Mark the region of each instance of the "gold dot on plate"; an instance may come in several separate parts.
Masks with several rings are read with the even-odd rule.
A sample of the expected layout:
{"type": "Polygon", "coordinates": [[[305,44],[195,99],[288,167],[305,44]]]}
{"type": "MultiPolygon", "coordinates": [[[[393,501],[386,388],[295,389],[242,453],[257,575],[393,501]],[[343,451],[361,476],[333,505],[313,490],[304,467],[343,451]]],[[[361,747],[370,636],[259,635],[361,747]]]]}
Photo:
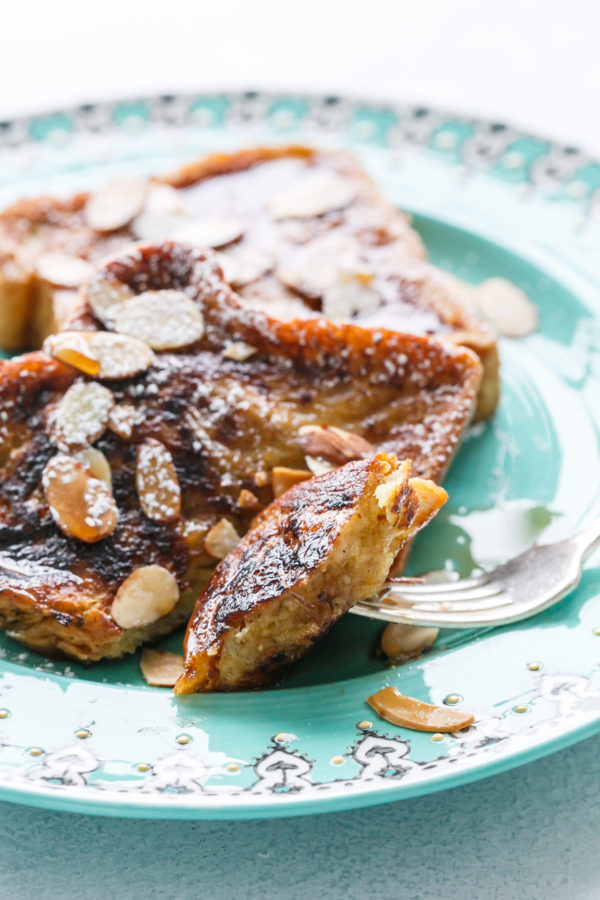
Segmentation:
{"type": "Polygon", "coordinates": [[[281,732],[274,736],[274,741],[277,743],[287,743],[296,740],[296,735],[291,733],[281,732]]]}
{"type": "Polygon", "coordinates": [[[453,132],[447,131],[441,131],[435,139],[435,143],[442,149],[453,149],[457,144],[457,136],[453,132]]]}
{"type": "Polygon", "coordinates": [[[503,161],[504,166],[509,169],[514,169],[521,168],[525,162],[525,158],[522,153],[517,151],[513,151],[506,154],[503,161]]]}
{"type": "Polygon", "coordinates": [[[140,772],[145,772],[149,771],[151,767],[150,764],[146,763],[140,763],[136,765],[136,769],[140,772]]]}
{"type": "Polygon", "coordinates": [[[538,671],[541,667],[541,663],[536,661],[532,662],[528,662],[527,666],[530,671],[538,671]]]}
{"type": "Polygon", "coordinates": [[[228,763],[226,767],[228,771],[232,772],[236,772],[240,771],[240,767],[238,764],[234,763],[228,763]]]}
{"type": "Polygon", "coordinates": [[[598,627],[593,629],[593,632],[595,636],[600,636],[600,627],[598,627]]]}
{"type": "Polygon", "coordinates": [[[513,711],[516,713],[521,714],[525,713],[529,711],[529,707],[524,704],[520,704],[513,707],[513,711]]]}
{"type": "Polygon", "coordinates": [[[345,758],[342,756],[338,755],[331,757],[331,764],[334,765],[343,765],[345,762],[345,758]]]}
{"type": "Polygon", "coordinates": [[[444,735],[441,733],[433,733],[431,737],[431,741],[436,742],[440,742],[444,740],[444,735]]]}
{"type": "Polygon", "coordinates": [[[446,705],[454,705],[459,703],[463,698],[460,694],[453,693],[447,695],[442,702],[446,705]]]}
{"type": "Polygon", "coordinates": [[[85,729],[79,729],[79,730],[75,732],[75,736],[79,739],[85,739],[91,736],[89,730],[85,729]]]}
{"type": "Polygon", "coordinates": [[[5,719],[10,717],[10,712],[8,709],[2,708],[4,709],[0,709],[0,719],[5,719]]]}
{"type": "Polygon", "coordinates": [[[192,740],[191,736],[190,736],[186,734],[179,734],[176,739],[177,743],[181,745],[185,745],[191,742],[192,740]]]}
{"type": "Polygon", "coordinates": [[[357,727],[360,729],[366,730],[371,728],[372,726],[372,722],[368,720],[361,720],[361,721],[357,723],[357,727]]]}
{"type": "Polygon", "coordinates": [[[41,748],[37,747],[31,747],[26,751],[29,755],[37,757],[42,755],[44,751],[41,748]]]}

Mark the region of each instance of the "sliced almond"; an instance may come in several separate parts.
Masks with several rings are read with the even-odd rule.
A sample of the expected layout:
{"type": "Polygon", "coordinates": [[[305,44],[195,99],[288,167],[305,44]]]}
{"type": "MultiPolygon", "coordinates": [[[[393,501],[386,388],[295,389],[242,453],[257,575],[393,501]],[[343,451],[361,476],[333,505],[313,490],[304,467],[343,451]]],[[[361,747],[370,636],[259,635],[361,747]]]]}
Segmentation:
{"type": "Polygon", "coordinates": [[[116,380],[133,377],[150,367],[154,360],[154,355],[147,344],[133,337],[109,332],[67,332],[49,336],[44,343],[44,350],[56,358],[72,366],[89,375],[93,375],[101,379],[116,380]]]}
{"type": "Polygon", "coordinates": [[[308,468],[316,477],[332,470],[337,467],[333,463],[318,459],[307,454],[305,457],[305,461],[308,468]]]}
{"type": "Polygon", "coordinates": [[[137,448],[136,486],[141,507],[147,516],[157,521],[166,522],[178,518],[181,513],[181,492],[172,456],[168,449],[160,441],[153,439],[148,439],[137,448]]]}
{"type": "Polygon", "coordinates": [[[256,348],[242,341],[230,343],[222,352],[222,357],[236,361],[244,361],[256,353],[256,348]]]}
{"type": "Polygon", "coordinates": [[[91,473],[93,477],[103,482],[112,494],[112,474],[110,465],[104,453],[93,447],[88,447],[74,454],[74,458],[81,462],[91,473]]]}
{"type": "Polygon", "coordinates": [[[135,176],[124,176],[113,179],[100,189],[90,195],[85,208],[85,218],[89,227],[99,232],[110,232],[121,228],[129,224],[141,211],[143,207],[147,189],[147,182],[135,176]]]}
{"type": "Polygon", "coordinates": [[[355,276],[348,278],[343,278],[333,285],[327,288],[322,297],[322,312],[325,317],[334,321],[343,321],[358,316],[370,315],[378,310],[381,304],[381,298],[379,292],[361,276],[355,276]]]}
{"type": "Polygon", "coordinates": [[[254,484],[258,487],[262,487],[266,486],[269,482],[269,476],[267,472],[263,470],[260,470],[255,473],[253,478],[254,484]]]}
{"type": "Polygon", "coordinates": [[[52,434],[55,441],[62,448],[79,448],[95,442],[105,431],[111,409],[114,405],[114,399],[111,391],[96,382],[79,381],[69,387],[51,416],[52,434]]]}
{"type": "Polygon", "coordinates": [[[426,627],[390,623],[384,628],[380,641],[381,650],[389,660],[399,663],[418,657],[426,650],[432,647],[438,637],[439,629],[426,627]]]}
{"type": "Polygon", "coordinates": [[[502,335],[515,338],[525,336],[536,330],[539,325],[539,319],[538,312],[535,306],[523,291],[511,282],[503,278],[497,277],[488,279],[473,289],[472,296],[474,296],[478,311],[485,316],[502,335]]]}
{"type": "Polygon", "coordinates": [[[184,293],[174,290],[161,290],[142,293],[113,308],[113,327],[117,332],[137,337],[156,350],[172,350],[189,346],[201,338],[204,332],[204,321],[198,306],[184,293]]]}
{"type": "Polygon", "coordinates": [[[215,219],[196,220],[180,226],[171,235],[174,240],[190,244],[195,246],[216,248],[225,246],[239,239],[244,234],[244,226],[239,220],[226,218],[213,218],[215,219]]]}
{"type": "Polygon", "coordinates": [[[42,486],[53,518],[60,530],[68,536],[90,543],[98,541],[112,534],[117,524],[118,512],[114,498],[103,482],[93,477],[88,468],[72,457],[59,453],[47,463],[42,476],[42,486]]]}
{"type": "Polygon", "coordinates": [[[172,611],[179,599],[179,587],[173,574],[167,568],[153,564],[136,569],[120,586],[111,607],[111,616],[120,627],[126,629],[143,627],[152,624],[172,611]]]}
{"type": "Polygon", "coordinates": [[[224,278],[227,282],[235,287],[242,287],[257,280],[273,267],[274,259],[272,254],[263,250],[247,247],[243,245],[239,247],[233,247],[229,250],[218,253],[218,260],[223,272],[224,278]]]}
{"type": "Polygon", "coordinates": [[[136,408],[129,404],[124,403],[114,406],[109,415],[108,426],[110,430],[118,436],[127,440],[132,437],[136,416],[136,408]]]}
{"type": "Polygon", "coordinates": [[[50,335],[44,342],[43,347],[44,351],[63,362],[90,376],[97,376],[100,370],[100,361],[97,355],[93,352],[89,338],[89,333],[79,332],[63,332],[56,335],[50,335]]]}
{"type": "Polygon", "coordinates": [[[275,499],[280,496],[293,486],[297,484],[313,477],[312,472],[285,467],[274,467],[272,470],[272,488],[275,499]]]}
{"type": "Polygon", "coordinates": [[[383,719],[394,724],[418,731],[447,733],[461,730],[473,724],[474,720],[473,715],[444,707],[438,707],[401,694],[396,687],[385,687],[365,700],[377,713],[383,719]]]}
{"type": "Polygon", "coordinates": [[[112,327],[112,320],[111,311],[129,299],[134,296],[133,291],[126,285],[120,282],[98,277],[92,280],[87,289],[87,298],[94,314],[105,326],[112,327]]]}
{"type": "Polygon", "coordinates": [[[337,466],[352,460],[363,458],[375,452],[373,445],[364,438],[359,435],[334,426],[318,426],[308,425],[300,428],[298,435],[298,442],[302,448],[309,456],[329,462],[337,466]]]}
{"type": "Polygon", "coordinates": [[[223,559],[235,548],[241,539],[232,523],[228,520],[223,518],[210,529],[206,535],[205,540],[205,548],[208,554],[217,559],[223,559]]]}
{"type": "Polygon", "coordinates": [[[176,654],[144,647],[140,662],[141,672],[146,682],[151,686],[172,687],[184,671],[184,658],[176,654]]]}
{"type": "Polygon", "coordinates": [[[326,290],[346,278],[358,277],[367,281],[372,278],[371,269],[360,259],[360,246],[355,239],[337,231],[330,231],[325,234],[317,237],[288,254],[277,266],[276,274],[285,285],[312,299],[322,297],[326,290]]]}
{"type": "Polygon", "coordinates": [[[38,276],[53,285],[66,288],[76,288],[92,277],[95,268],[88,261],[69,254],[57,252],[49,252],[39,256],[36,261],[36,269],[38,276]]]}
{"type": "Polygon", "coordinates": [[[179,215],[173,215],[159,214],[143,211],[140,215],[136,216],[131,223],[131,230],[136,240],[153,241],[160,241],[167,240],[181,225],[187,219],[179,215]]]}
{"type": "Polygon", "coordinates": [[[276,219],[293,218],[308,218],[322,215],[331,211],[341,209],[349,205],[355,199],[355,187],[348,181],[335,174],[325,173],[316,173],[307,176],[272,195],[267,201],[267,206],[271,215],[276,219]]]}
{"type": "Polygon", "coordinates": [[[150,183],[148,186],[144,206],[144,211],[156,215],[171,216],[188,216],[189,212],[184,199],[184,193],[170,185],[157,183],[150,183]]]}
{"type": "Polygon", "coordinates": [[[261,505],[259,500],[254,493],[246,489],[242,489],[237,500],[237,505],[244,510],[248,510],[257,509],[261,505]]]}

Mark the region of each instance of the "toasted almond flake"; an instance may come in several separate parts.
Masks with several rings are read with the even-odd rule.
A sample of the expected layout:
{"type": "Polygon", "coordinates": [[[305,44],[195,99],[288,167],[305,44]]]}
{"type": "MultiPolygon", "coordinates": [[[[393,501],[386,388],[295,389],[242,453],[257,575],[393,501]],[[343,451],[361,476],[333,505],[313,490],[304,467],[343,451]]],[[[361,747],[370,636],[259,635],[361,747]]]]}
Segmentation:
{"type": "Polygon", "coordinates": [[[157,183],[149,183],[147,191],[144,206],[144,211],[156,215],[188,216],[189,212],[184,199],[184,193],[175,188],[170,185],[157,183]]]}
{"type": "Polygon", "coordinates": [[[71,288],[78,287],[90,278],[94,272],[93,266],[86,260],[65,253],[55,252],[49,252],[38,257],[36,261],[36,270],[39,277],[58,287],[71,288]]]}
{"type": "Polygon", "coordinates": [[[272,470],[272,486],[275,499],[280,496],[293,486],[297,484],[313,477],[312,472],[285,467],[274,467],[272,470]]]}
{"type": "Polygon", "coordinates": [[[153,439],[148,439],[137,448],[136,487],[141,506],[144,512],[148,517],[161,522],[170,521],[179,517],[181,513],[181,492],[172,456],[168,449],[160,441],[153,439]]]}
{"type": "Polygon", "coordinates": [[[121,228],[129,224],[141,211],[143,207],[147,189],[147,181],[134,176],[124,176],[113,179],[100,189],[90,195],[85,208],[85,218],[89,227],[99,232],[110,232],[121,228]]]}
{"type": "Polygon", "coordinates": [[[187,347],[201,338],[204,332],[204,320],[196,303],[183,293],[175,290],[160,290],[141,293],[113,309],[113,327],[117,332],[138,337],[155,350],[169,350],[187,347]]]}
{"type": "Polygon", "coordinates": [[[208,554],[217,559],[222,559],[230,553],[240,541],[240,537],[232,523],[228,520],[222,517],[208,532],[205,538],[205,548],[208,554]]]}
{"type": "Polygon", "coordinates": [[[254,493],[246,489],[242,489],[237,500],[237,505],[241,508],[247,510],[257,509],[261,505],[259,500],[254,493]]]}
{"type": "Polygon", "coordinates": [[[451,710],[446,707],[438,707],[401,694],[396,687],[385,687],[373,695],[367,698],[367,702],[377,713],[383,719],[394,724],[418,731],[446,733],[461,730],[473,724],[475,716],[456,710],[451,710]]]}
{"type": "Polygon", "coordinates": [[[90,471],[93,477],[103,482],[112,493],[112,474],[110,465],[104,453],[93,447],[88,447],[77,452],[73,457],[80,462],[90,471]]]}
{"type": "Polygon", "coordinates": [[[358,278],[363,283],[369,283],[373,277],[370,268],[360,259],[360,246],[355,239],[334,230],[312,239],[309,243],[302,245],[286,256],[277,266],[276,274],[285,285],[312,299],[321,298],[326,290],[346,279],[358,278]]]}
{"type": "Polygon", "coordinates": [[[153,564],[136,569],[120,586],[111,607],[111,616],[120,627],[125,629],[142,627],[152,624],[172,611],[179,599],[179,589],[174,575],[167,569],[161,566],[153,564]]]}
{"type": "Polygon", "coordinates": [[[111,431],[120,437],[127,440],[131,438],[136,418],[136,411],[134,407],[129,404],[123,403],[113,407],[109,416],[108,426],[111,431]]]}
{"type": "Polygon", "coordinates": [[[132,377],[146,370],[154,362],[154,355],[147,344],[133,337],[109,332],[61,332],[46,339],[43,346],[44,350],[53,356],[89,375],[95,376],[101,379],[116,380],[132,377]]]}
{"type": "Polygon", "coordinates": [[[138,240],[162,241],[168,239],[188,218],[180,215],[173,215],[161,214],[144,211],[139,215],[134,218],[130,226],[134,236],[138,240]]]}
{"type": "Polygon", "coordinates": [[[269,481],[269,476],[267,472],[263,470],[260,470],[255,473],[253,478],[254,484],[258,487],[263,487],[267,485],[269,481]]]}
{"type": "Polygon", "coordinates": [[[100,361],[93,351],[86,332],[63,332],[59,334],[50,336],[44,341],[43,350],[54,357],[88,375],[97,376],[100,370],[100,361]]]}
{"type": "Polygon", "coordinates": [[[337,467],[333,463],[321,460],[307,454],[305,457],[305,461],[308,468],[316,477],[332,470],[337,467]]]}
{"type": "Polygon", "coordinates": [[[355,276],[347,279],[341,279],[335,284],[326,289],[322,297],[322,312],[325,317],[334,321],[341,321],[357,316],[365,316],[375,312],[381,305],[380,293],[369,283],[365,283],[364,279],[355,276]]]}
{"type": "Polygon", "coordinates": [[[271,215],[276,219],[293,218],[308,218],[322,215],[328,212],[346,207],[355,199],[355,188],[350,182],[334,174],[318,173],[307,176],[272,195],[267,201],[267,206],[271,215]]]}
{"type": "Polygon", "coordinates": [[[216,248],[225,246],[239,239],[244,234],[244,226],[240,221],[228,218],[195,220],[175,229],[171,236],[175,240],[201,247],[209,247],[216,248]]]}
{"type": "Polygon", "coordinates": [[[258,279],[273,267],[274,259],[272,254],[263,250],[242,246],[235,246],[228,250],[218,253],[218,260],[223,272],[224,278],[227,282],[235,287],[242,287],[258,279]]]}
{"type": "Polygon", "coordinates": [[[439,634],[439,629],[426,627],[390,623],[384,629],[380,641],[381,651],[391,660],[395,662],[401,662],[418,657],[426,650],[433,646],[439,634]]]}
{"type": "Polygon", "coordinates": [[[485,316],[502,335],[515,338],[525,336],[536,330],[539,325],[539,316],[535,306],[523,291],[511,282],[503,278],[498,277],[487,279],[474,289],[473,294],[479,312],[485,316]]]}
{"type": "Polygon", "coordinates": [[[341,465],[349,461],[366,457],[374,453],[374,447],[369,441],[357,434],[334,426],[324,426],[308,425],[300,428],[298,435],[298,442],[302,448],[309,456],[329,462],[335,465],[341,465]]]}
{"type": "Polygon", "coordinates": [[[242,341],[230,343],[222,352],[222,357],[236,361],[244,361],[257,352],[255,348],[248,344],[242,341]]]}
{"type": "Polygon", "coordinates": [[[121,282],[110,280],[106,278],[96,277],[89,284],[86,295],[94,314],[105,326],[112,327],[112,310],[134,296],[133,291],[126,285],[121,282]]]}
{"type": "Polygon", "coordinates": [[[172,653],[144,647],[140,663],[141,672],[146,682],[151,686],[172,687],[184,671],[184,660],[182,656],[172,653]]]}
{"type": "Polygon", "coordinates": [[[80,448],[93,443],[104,433],[114,401],[111,391],[96,382],[79,381],[69,387],[61,399],[51,418],[52,434],[57,445],[64,449],[80,448]]]}
{"type": "Polygon", "coordinates": [[[75,459],[64,454],[58,454],[47,463],[42,476],[42,487],[53,518],[58,527],[68,536],[90,543],[98,541],[112,534],[117,524],[118,513],[114,498],[103,482],[92,476],[88,468],[75,459]]]}

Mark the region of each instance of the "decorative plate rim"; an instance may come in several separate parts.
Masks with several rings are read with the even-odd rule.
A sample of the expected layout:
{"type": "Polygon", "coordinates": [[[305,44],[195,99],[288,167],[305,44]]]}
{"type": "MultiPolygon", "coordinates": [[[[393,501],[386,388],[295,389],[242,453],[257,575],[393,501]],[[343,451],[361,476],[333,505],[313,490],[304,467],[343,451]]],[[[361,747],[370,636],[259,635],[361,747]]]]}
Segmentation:
{"type": "MultiPolygon", "coordinates": [[[[524,744],[517,740],[513,749],[493,758],[494,743],[501,740],[493,724],[485,744],[477,747],[479,757],[483,751],[488,758],[483,765],[469,764],[473,748],[467,742],[458,755],[438,758],[448,761],[447,771],[433,779],[411,780],[407,741],[369,728],[356,741],[351,753],[363,751],[362,766],[367,754],[363,746],[372,736],[376,744],[368,746],[370,755],[383,749],[385,768],[366,778],[363,769],[358,776],[311,782],[309,769],[298,761],[298,786],[284,796],[267,792],[273,785],[264,775],[265,792],[255,791],[255,784],[238,792],[237,798],[208,789],[174,794],[159,788],[146,794],[115,786],[93,790],[84,777],[83,786],[58,776],[40,776],[39,780],[10,773],[0,765],[0,799],[26,804],[93,814],[171,818],[254,818],[271,815],[289,816],[354,808],[423,795],[491,776],[565,748],[600,731],[600,715],[592,719],[586,704],[573,703],[557,734],[524,744]],[[389,777],[388,754],[396,755],[396,776],[389,777]],[[304,790],[302,783],[308,772],[310,790],[304,790]]],[[[297,102],[348,106],[348,110],[368,109],[380,114],[389,111],[399,120],[421,110],[441,121],[449,120],[475,128],[506,130],[512,140],[529,139],[547,145],[547,156],[565,154],[578,164],[552,174],[552,185],[570,184],[578,171],[587,166],[598,167],[598,185],[591,183],[587,192],[563,198],[581,202],[587,213],[600,195],[600,160],[581,149],[489,118],[453,113],[441,108],[354,96],[299,92],[219,90],[116,98],[27,114],[0,121],[0,147],[15,149],[44,140],[32,133],[33,124],[72,116],[80,130],[102,133],[103,128],[91,127],[85,117],[99,109],[114,110],[143,103],[161,113],[175,105],[224,97],[228,102],[297,102]]],[[[577,683],[574,695],[586,701],[600,699],[600,695],[583,676],[557,675],[568,694],[573,677],[577,683]]],[[[287,766],[293,770],[295,760],[309,762],[301,753],[283,748],[273,742],[254,766],[256,772],[261,761],[270,761],[287,752],[287,766]]],[[[491,168],[497,164],[497,157],[484,157],[473,164],[475,168],[491,168]]],[[[431,146],[431,131],[422,139],[405,139],[408,146],[431,146]]],[[[77,757],[76,742],[56,752],[77,757]]],[[[545,187],[547,182],[528,179],[529,187],[545,187]]],[[[171,122],[151,115],[149,122],[171,122]]],[[[582,273],[570,271],[572,275],[590,282],[582,273]]],[[[63,772],[64,759],[55,771],[63,772]]],[[[256,121],[265,122],[262,114],[256,121]]]]}

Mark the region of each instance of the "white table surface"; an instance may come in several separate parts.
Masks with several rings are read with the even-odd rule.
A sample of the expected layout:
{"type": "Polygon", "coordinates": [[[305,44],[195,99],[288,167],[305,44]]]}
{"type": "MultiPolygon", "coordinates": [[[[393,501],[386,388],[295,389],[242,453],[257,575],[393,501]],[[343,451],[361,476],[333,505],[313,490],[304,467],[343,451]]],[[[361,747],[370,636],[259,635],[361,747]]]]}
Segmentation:
{"type": "MultiPolygon", "coordinates": [[[[94,4],[80,0],[22,0],[3,5],[0,39],[0,118],[102,98],[223,88],[262,88],[356,94],[423,103],[511,122],[600,155],[600,51],[600,5],[594,0],[373,0],[303,0],[302,4],[275,0],[106,0],[94,4]]],[[[15,898],[144,898],[285,896],[291,898],[393,897],[425,900],[439,896],[473,898],[596,898],[600,896],[599,832],[600,737],[554,756],[490,780],[439,795],[368,810],[283,821],[224,823],[158,823],[88,818],[0,804],[0,896],[15,898]]]]}

